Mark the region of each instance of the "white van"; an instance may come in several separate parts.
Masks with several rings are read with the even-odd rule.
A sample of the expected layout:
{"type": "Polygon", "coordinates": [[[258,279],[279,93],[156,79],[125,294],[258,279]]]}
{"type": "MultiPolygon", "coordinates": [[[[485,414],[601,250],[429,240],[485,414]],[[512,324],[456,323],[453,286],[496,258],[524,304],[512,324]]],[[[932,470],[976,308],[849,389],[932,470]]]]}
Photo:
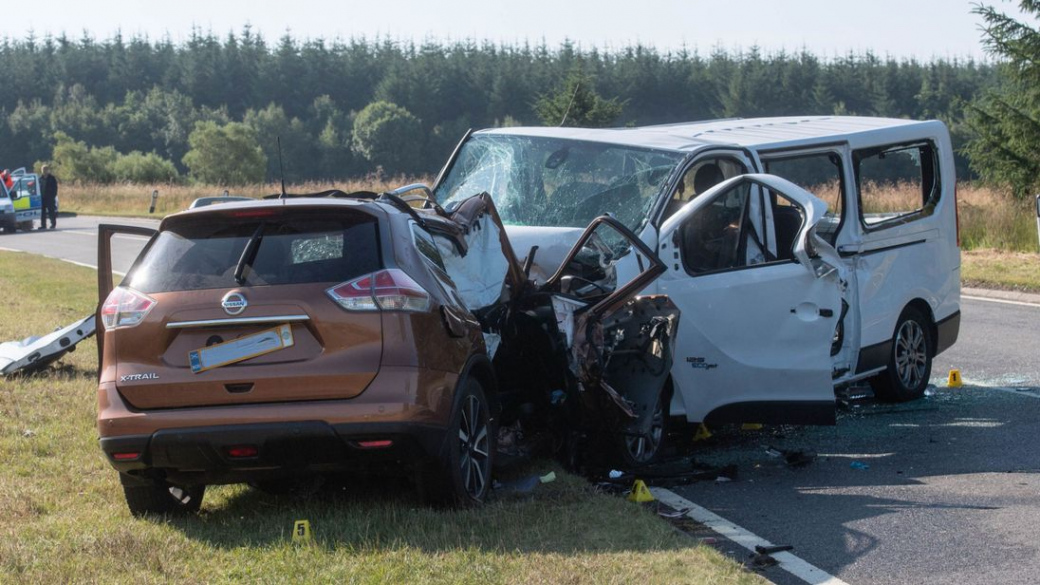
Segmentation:
{"type": "MultiPolygon", "coordinates": [[[[681,310],[670,397],[661,418],[682,417],[691,422],[835,423],[835,387],[869,379],[879,399],[901,401],[921,396],[929,380],[932,357],[954,344],[959,331],[960,267],[954,165],[948,130],[941,122],[857,117],[794,117],[713,121],[626,129],[512,128],[479,131],[464,138],[433,186],[437,201],[446,206],[483,190],[492,195],[517,255],[531,257],[532,277],[545,279],[544,269],[556,267],[584,228],[597,214],[610,213],[655,250],[669,269],[644,292],[667,294],[681,310]]],[[[617,262],[618,283],[637,273],[645,259],[629,252],[617,262]]]]}

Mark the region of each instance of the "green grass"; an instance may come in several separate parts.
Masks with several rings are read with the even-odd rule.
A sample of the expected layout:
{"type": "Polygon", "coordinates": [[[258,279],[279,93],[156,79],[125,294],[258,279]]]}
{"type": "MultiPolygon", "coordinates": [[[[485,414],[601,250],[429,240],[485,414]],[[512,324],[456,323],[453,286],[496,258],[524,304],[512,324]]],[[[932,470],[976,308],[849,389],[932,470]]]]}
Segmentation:
{"type": "Polygon", "coordinates": [[[962,252],[962,281],[965,286],[1011,290],[1040,293],[1040,254],[1030,253],[1003,252],[996,250],[972,250],[962,252]]]}
{"type": "MultiPolygon", "coordinates": [[[[95,435],[96,345],[91,338],[46,373],[0,380],[0,583],[133,582],[209,583],[213,582],[500,583],[755,583],[761,580],[714,550],[676,532],[650,509],[601,493],[588,483],[545,462],[534,465],[533,472],[557,471],[558,481],[540,486],[531,497],[497,497],[481,509],[461,511],[433,510],[420,507],[412,491],[398,481],[366,479],[338,491],[329,490],[309,499],[278,498],[237,485],[210,489],[199,515],[175,520],[132,518],[126,508],[116,474],[102,458],[95,435]],[[292,544],[291,528],[295,519],[309,519],[314,535],[312,544],[292,544]]],[[[50,330],[89,313],[95,304],[96,275],[91,270],[29,255],[0,252],[0,290],[4,291],[5,309],[0,315],[0,340],[18,339],[50,330]]]]}

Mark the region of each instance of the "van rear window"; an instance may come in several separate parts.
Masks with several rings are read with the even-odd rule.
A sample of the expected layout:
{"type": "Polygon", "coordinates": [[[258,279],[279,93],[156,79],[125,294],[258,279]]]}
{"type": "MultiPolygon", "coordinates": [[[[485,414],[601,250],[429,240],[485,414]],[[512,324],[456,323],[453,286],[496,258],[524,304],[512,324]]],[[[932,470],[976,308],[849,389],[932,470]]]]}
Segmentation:
{"type": "Polygon", "coordinates": [[[380,265],[377,223],[373,217],[360,213],[335,215],[310,213],[306,214],[283,214],[267,218],[251,218],[239,220],[224,214],[186,217],[163,230],[130,275],[129,286],[144,293],[152,293],[237,287],[311,283],[338,283],[378,270],[380,265]],[[242,273],[242,284],[235,281],[235,273],[248,243],[256,236],[260,243],[242,273]]]}

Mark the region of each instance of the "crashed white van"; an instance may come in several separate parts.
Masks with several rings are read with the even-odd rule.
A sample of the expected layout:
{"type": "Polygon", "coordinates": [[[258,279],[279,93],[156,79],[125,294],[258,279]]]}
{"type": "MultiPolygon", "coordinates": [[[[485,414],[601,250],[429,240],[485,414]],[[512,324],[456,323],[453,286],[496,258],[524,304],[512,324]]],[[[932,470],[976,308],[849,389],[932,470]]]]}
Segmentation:
{"type": "MultiPolygon", "coordinates": [[[[669,266],[644,292],[668,295],[681,311],[669,397],[659,418],[681,417],[691,422],[835,423],[835,387],[868,379],[880,399],[902,401],[921,396],[929,379],[932,358],[955,342],[959,328],[960,269],[954,165],[948,131],[941,122],[855,117],[795,117],[714,121],[625,129],[509,128],[473,132],[461,142],[434,185],[436,200],[446,208],[482,191],[493,198],[515,252],[529,265],[531,277],[545,281],[592,219],[607,212],[635,233],[669,266]]],[[[617,263],[618,282],[626,281],[647,263],[641,253],[629,249],[617,263]]],[[[599,285],[575,277],[563,285],[573,290],[599,285]]]]}

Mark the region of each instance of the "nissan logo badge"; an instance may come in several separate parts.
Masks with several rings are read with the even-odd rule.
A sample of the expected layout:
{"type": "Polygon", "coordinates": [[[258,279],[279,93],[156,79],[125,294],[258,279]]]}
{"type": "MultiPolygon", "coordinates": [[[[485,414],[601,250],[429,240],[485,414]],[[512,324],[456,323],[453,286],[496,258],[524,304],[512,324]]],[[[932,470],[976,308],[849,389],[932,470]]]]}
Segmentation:
{"type": "Polygon", "coordinates": [[[231,292],[224,296],[221,302],[221,306],[227,314],[233,316],[242,313],[248,305],[248,302],[242,294],[237,292],[231,292]]]}

